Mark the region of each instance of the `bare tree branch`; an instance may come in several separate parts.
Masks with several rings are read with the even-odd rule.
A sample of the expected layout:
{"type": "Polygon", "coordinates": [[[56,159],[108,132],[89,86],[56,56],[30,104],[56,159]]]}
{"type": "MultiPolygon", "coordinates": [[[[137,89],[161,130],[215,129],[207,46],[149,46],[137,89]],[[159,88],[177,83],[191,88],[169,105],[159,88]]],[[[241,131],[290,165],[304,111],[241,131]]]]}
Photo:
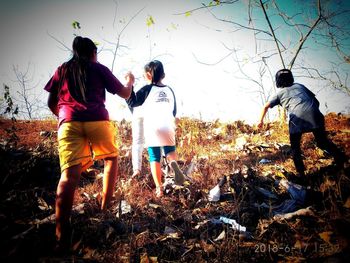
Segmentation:
{"type": "Polygon", "coordinates": [[[57,42],[65,49],[62,50],[67,51],[72,51],[71,48],[70,48],[61,41],[54,36],[52,35],[47,31],[47,34],[53,39],[57,42]]]}
{"type": "MultiPolygon", "coordinates": [[[[112,49],[113,58],[111,67],[111,71],[113,72],[116,59],[118,52],[121,47],[126,47],[120,44],[121,40],[121,38],[124,32],[133,20],[144,10],[146,6],[144,6],[132,16],[117,34],[116,38],[116,42],[109,41],[105,39],[103,40],[115,46],[114,49],[113,51],[112,49]]],[[[113,29],[114,27],[115,21],[117,13],[118,7],[118,5],[116,1],[114,1],[116,5],[115,13],[113,21],[113,29]]]]}
{"type": "MultiPolygon", "coordinates": [[[[345,65],[350,63],[350,42],[348,41],[350,37],[350,10],[344,9],[340,2],[333,4],[330,0],[329,2],[318,0],[314,0],[310,6],[311,10],[303,6],[302,12],[298,11],[292,13],[284,12],[278,5],[279,1],[275,0],[247,0],[247,25],[236,17],[231,20],[228,18],[223,19],[219,17],[216,9],[222,5],[212,6],[203,5],[199,8],[187,12],[193,12],[200,9],[206,9],[215,19],[224,23],[231,24],[235,31],[240,30],[245,30],[245,32],[254,32],[255,49],[254,56],[249,56],[248,60],[250,65],[255,64],[258,75],[248,72],[243,61],[238,59],[237,49],[225,47],[228,51],[214,62],[205,62],[201,61],[193,54],[198,63],[210,66],[214,66],[222,62],[228,58],[233,57],[235,65],[238,67],[238,71],[232,72],[236,78],[248,80],[256,86],[262,101],[268,97],[267,88],[262,85],[264,79],[269,74],[268,78],[273,82],[274,77],[268,65],[272,57],[278,55],[283,67],[293,68],[301,55],[302,51],[312,47],[306,44],[311,38],[319,49],[320,44],[337,53],[345,65]],[[264,15],[267,25],[256,28],[254,17],[253,7],[259,9],[264,15]],[[260,44],[268,42],[273,40],[275,47],[272,51],[269,44],[267,48],[262,46],[263,51],[259,51],[260,44]],[[293,37],[295,33],[299,35],[299,39],[293,37]],[[303,16],[311,11],[312,15],[303,16]],[[278,34],[282,29],[284,34],[278,34]],[[292,38],[283,38],[290,35],[292,38]],[[273,27],[272,22],[276,24],[273,27]]],[[[328,61],[328,68],[323,70],[310,66],[308,70],[303,61],[303,67],[298,67],[297,71],[305,72],[307,77],[320,80],[328,86],[346,93],[350,96],[350,91],[348,81],[349,74],[342,64],[335,65],[332,69],[332,61],[328,61]]],[[[270,85],[275,89],[275,84],[270,85]]],[[[226,4],[237,3],[235,1],[226,4]]]]}
{"type": "Polygon", "coordinates": [[[270,20],[268,16],[264,5],[262,1],[263,0],[259,0],[260,2],[261,7],[265,16],[265,18],[267,22],[269,27],[275,43],[278,50],[278,53],[280,57],[281,62],[283,66],[284,69],[285,67],[285,65],[280,48],[279,43],[277,39],[273,28],[271,24],[270,20]]]}
{"type": "Polygon", "coordinates": [[[17,92],[19,97],[17,100],[20,107],[24,106],[24,111],[20,108],[19,112],[30,119],[33,119],[40,108],[38,99],[40,95],[38,96],[32,91],[36,89],[40,82],[39,80],[36,84],[31,84],[33,81],[34,71],[29,77],[29,71],[31,67],[31,63],[28,63],[26,70],[23,72],[16,66],[13,65],[13,71],[16,78],[15,82],[19,83],[20,88],[17,92]]]}
{"type": "MultiPolygon", "coordinates": [[[[298,68],[302,70],[302,71],[308,73],[304,77],[322,80],[327,82],[330,85],[336,90],[343,92],[349,95],[350,95],[350,88],[347,84],[348,74],[345,75],[345,79],[343,81],[341,78],[339,74],[335,69],[322,73],[317,69],[316,68],[300,66],[302,67],[298,68]],[[337,81],[333,81],[331,76],[327,76],[327,75],[331,75],[336,77],[337,81]]],[[[299,77],[303,77],[303,75],[299,75],[299,77]]]]}
{"type": "Polygon", "coordinates": [[[310,28],[309,30],[304,37],[301,38],[299,42],[299,45],[292,60],[289,65],[289,69],[292,69],[293,66],[295,61],[305,42],[308,38],[312,31],[316,28],[317,24],[321,21],[322,16],[321,1],[322,0],[318,0],[318,15],[317,19],[313,22],[313,24],[310,28]]]}
{"type": "Polygon", "coordinates": [[[240,28],[241,29],[246,29],[252,31],[254,31],[256,33],[261,33],[265,34],[269,36],[272,36],[272,34],[268,31],[249,26],[246,26],[242,24],[237,22],[224,19],[217,17],[214,13],[209,10],[209,11],[214,18],[225,23],[228,23],[236,26],[240,28]]]}
{"type": "Polygon", "coordinates": [[[175,13],[172,15],[186,15],[202,9],[214,8],[220,6],[220,5],[231,4],[238,2],[240,1],[238,0],[234,0],[230,1],[217,1],[217,4],[205,5],[207,4],[202,3],[202,5],[203,6],[199,7],[183,12],[179,13],[175,13]]]}
{"type": "Polygon", "coordinates": [[[115,23],[117,15],[118,7],[118,2],[115,0],[114,0],[115,6],[115,11],[113,19],[113,24],[112,22],[113,29],[115,27],[115,23]]]}
{"type": "Polygon", "coordinates": [[[192,53],[192,54],[198,63],[209,66],[213,66],[217,65],[223,61],[227,58],[231,56],[232,55],[234,51],[232,51],[230,52],[215,62],[211,63],[200,61],[194,53],[192,53]]]}

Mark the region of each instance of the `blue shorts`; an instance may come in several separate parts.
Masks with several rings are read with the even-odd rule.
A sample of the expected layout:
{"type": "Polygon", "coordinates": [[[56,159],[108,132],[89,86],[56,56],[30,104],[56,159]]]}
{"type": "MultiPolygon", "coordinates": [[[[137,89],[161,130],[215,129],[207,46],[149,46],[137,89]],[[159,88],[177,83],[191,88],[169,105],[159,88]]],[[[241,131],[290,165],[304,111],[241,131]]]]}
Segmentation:
{"type": "Polygon", "coordinates": [[[162,148],[165,155],[165,156],[169,154],[170,152],[174,152],[176,149],[176,147],[174,146],[164,146],[162,147],[148,147],[149,159],[150,162],[160,162],[161,156],[161,150],[162,148]]]}

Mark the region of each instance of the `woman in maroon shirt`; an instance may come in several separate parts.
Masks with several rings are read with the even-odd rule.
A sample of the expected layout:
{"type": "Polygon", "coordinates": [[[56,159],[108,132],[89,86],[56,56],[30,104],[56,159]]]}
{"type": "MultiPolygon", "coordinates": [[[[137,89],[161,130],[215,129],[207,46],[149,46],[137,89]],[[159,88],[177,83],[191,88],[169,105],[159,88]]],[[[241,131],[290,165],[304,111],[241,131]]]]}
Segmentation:
{"type": "Polygon", "coordinates": [[[57,188],[56,203],[56,236],[60,248],[69,246],[70,228],[69,220],[73,202],[75,189],[78,183],[81,173],[93,163],[93,159],[105,159],[101,210],[105,210],[113,196],[117,174],[117,149],[115,137],[116,133],[114,126],[109,120],[108,112],[105,107],[105,94],[106,90],[123,98],[129,98],[134,80],[134,76],[129,72],[126,77],[127,83],[125,87],[112,73],[107,67],[97,63],[97,47],[90,39],[77,36],[73,42],[73,58],[61,65],[46,85],[45,90],[49,92],[48,103],[49,108],[59,119],[58,138],[61,175],[57,188]]]}

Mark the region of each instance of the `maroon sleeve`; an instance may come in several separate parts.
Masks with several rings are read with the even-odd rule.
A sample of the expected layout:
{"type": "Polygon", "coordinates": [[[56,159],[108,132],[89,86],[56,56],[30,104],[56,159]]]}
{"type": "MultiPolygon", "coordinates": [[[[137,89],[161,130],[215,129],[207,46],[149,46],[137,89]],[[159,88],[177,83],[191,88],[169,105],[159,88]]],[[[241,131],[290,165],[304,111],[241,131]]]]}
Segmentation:
{"type": "Polygon", "coordinates": [[[44,90],[45,90],[51,93],[52,92],[57,91],[59,84],[59,67],[55,72],[53,76],[51,78],[47,83],[44,88],[44,90]]]}
{"type": "Polygon", "coordinates": [[[101,64],[99,64],[104,78],[105,87],[107,91],[113,94],[115,94],[122,90],[124,87],[124,86],[113,74],[108,68],[101,64]]]}

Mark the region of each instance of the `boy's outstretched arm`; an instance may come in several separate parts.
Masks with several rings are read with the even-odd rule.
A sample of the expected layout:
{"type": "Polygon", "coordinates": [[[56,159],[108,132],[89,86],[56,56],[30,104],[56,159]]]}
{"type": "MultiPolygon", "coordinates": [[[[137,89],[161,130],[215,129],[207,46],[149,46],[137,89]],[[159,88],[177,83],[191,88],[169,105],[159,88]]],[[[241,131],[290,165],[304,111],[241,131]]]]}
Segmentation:
{"type": "Polygon", "coordinates": [[[264,123],[263,121],[265,116],[267,112],[270,107],[270,102],[267,102],[264,106],[261,112],[260,119],[258,125],[259,128],[263,128],[262,127],[264,123]]]}

